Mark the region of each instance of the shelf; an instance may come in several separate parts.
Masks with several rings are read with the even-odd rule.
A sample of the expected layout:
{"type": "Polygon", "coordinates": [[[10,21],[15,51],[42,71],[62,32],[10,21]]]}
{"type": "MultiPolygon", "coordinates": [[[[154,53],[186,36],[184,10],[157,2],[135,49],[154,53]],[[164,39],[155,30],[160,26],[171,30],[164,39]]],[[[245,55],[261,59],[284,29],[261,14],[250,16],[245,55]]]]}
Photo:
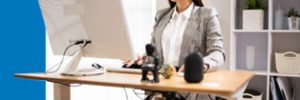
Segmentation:
{"type": "Polygon", "coordinates": [[[268,33],[268,30],[244,30],[238,29],[233,31],[235,33],[268,33]]]}
{"type": "MultiPolygon", "coordinates": [[[[233,14],[234,20],[233,18],[234,22],[234,29],[243,29],[243,11],[245,10],[246,6],[248,0],[233,0],[236,1],[234,6],[233,4],[233,8],[235,8],[234,11],[234,16],[233,14]]],[[[263,18],[264,16],[263,23],[263,28],[264,30],[268,30],[269,26],[269,8],[267,7],[264,10],[264,14],[263,18]]],[[[264,5],[267,6],[270,4],[269,3],[270,0],[260,0],[258,1],[263,2],[264,5]]]]}
{"type": "Polygon", "coordinates": [[[267,95],[264,94],[267,94],[267,90],[268,90],[266,86],[267,83],[268,85],[268,77],[266,76],[256,76],[258,75],[254,76],[248,84],[247,89],[250,89],[255,90],[262,93],[263,94],[263,98],[260,100],[267,100],[266,97],[267,99],[267,95]]]}
{"type": "Polygon", "coordinates": [[[299,33],[300,35],[300,30],[273,30],[270,32],[275,33],[299,33]]]}
{"type": "MultiPolygon", "coordinates": [[[[231,40],[232,50],[230,51],[233,55],[231,64],[235,70],[250,71],[255,73],[255,77],[251,80],[247,88],[248,89],[253,89],[258,90],[264,92],[263,100],[270,100],[272,99],[270,83],[269,78],[275,76],[288,78],[294,90],[295,95],[300,93],[300,85],[298,85],[300,82],[300,74],[293,74],[277,73],[275,65],[275,52],[282,52],[291,51],[300,52],[300,45],[299,47],[300,39],[300,30],[288,30],[288,21],[285,15],[291,7],[295,8],[298,11],[300,11],[300,0],[258,0],[265,4],[266,8],[264,11],[264,29],[251,30],[243,29],[243,11],[247,6],[247,0],[234,0],[232,8],[233,15],[231,15],[232,22],[231,31],[231,40]],[[247,66],[254,66],[253,70],[248,70],[247,66]],[[281,26],[281,29],[275,27],[278,22],[281,26]],[[282,13],[280,13],[277,9],[280,5],[282,13]],[[278,16],[278,11],[280,14],[278,16]]],[[[300,95],[296,95],[293,100],[300,100],[300,95]]]]}
{"type": "Polygon", "coordinates": [[[269,74],[267,72],[259,71],[255,71],[255,75],[263,76],[267,76],[269,74]]]}
{"type": "Polygon", "coordinates": [[[260,76],[267,76],[269,74],[265,71],[261,71],[249,70],[237,69],[237,71],[250,71],[255,73],[255,75],[260,76]]]}
{"type": "MultiPolygon", "coordinates": [[[[242,30],[238,29],[233,31],[235,33],[260,33],[264,34],[269,32],[269,31],[270,30],[242,30]]],[[[300,30],[271,30],[270,32],[274,33],[299,33],[300,35],[300,30]]]]}
{"type": "Polygon", "coordinates": [[[255,75],[260,76],[267,76],[268,75],[273,76],[288,77],[296,77],[300,78],[300,74],[291,74],[279,73],[273,72],[269,73],[264,71],[259,71],[245,70],[236,70],[239,71],[251,71],[255,73],[255,75]]]}
{"type": "MultiPolygon", "coordinates": [[[[292,8],[292,7],[299,12],[300,10],[300,5],[299,7],[300,1],[300,0],[272,0],[273,2],[271,10],[272,8],[272,14],[271,18],[273,22],[273,29],[276,30],[275,27],[277,22],[279,22],[281,25],[282,30],[288,30],[288,21],[285,15],[286,15],[290,8],[292,8]],[[276,12],[279,8],[280,7],[283,13],[282,14],[284,15],[279,16],[276,12]]],[[[293,33],[295,32],[290,32],[293,33]]]]}
{"type": "Polygon", "coordinates": [[[268,60],[267,62],[268,56],[268,48],[265,47],[268,47],[268,34],[254,33],[252,34],[236,34],[235,46],[236,50],[235,54],[235,58],[238,58],[235,62],[236,69],[243,70],[248,70],[247,65],[248,63],[249,65],[250,66],[254,66],[253,71],[263,71],[267,72],[268,60]]]}
{"type": "Polygon", "coordinates": [[[288,77],[300,77],[300,74],[288,74],[280,73],[272,72],[271,71],[270,76],[275,76],[288,77]]]}

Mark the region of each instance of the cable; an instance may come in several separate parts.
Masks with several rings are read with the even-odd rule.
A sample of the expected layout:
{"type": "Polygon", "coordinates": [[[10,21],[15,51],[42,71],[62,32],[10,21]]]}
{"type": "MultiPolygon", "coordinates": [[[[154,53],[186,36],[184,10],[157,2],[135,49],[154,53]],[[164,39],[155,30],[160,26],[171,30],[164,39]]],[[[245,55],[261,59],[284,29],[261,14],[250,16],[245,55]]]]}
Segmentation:
{"type": "MultiPolygon", "coordinates": [[[[60,64],[60,61],[59,63],[53,64],[50,68],[46,70],[46,73],[51,73],[50,70],[54,68],[60,64]]],[[[73,55],[78,51],[80,50],[77,50],[75,51],[69,55],[73,55]]],[[[68,57],[64,59],[67,60],[71,58],[73,56],[68,56],[68,57]]],[[[54,72],[53,70],[52,72],[54,72]]]]}
{"type": "Polygon", "coordinates": [[[181,94],[177,93],[176,92],[175,96],[176,98],[176,94],[181,98],[179,99],[185,99],[181,94]]]}
{"type": "Polygon", "coordinates": [[[196,94],[195,100],[197,100],[198,96],[198,94],[196,94]]]}
{"type": "Polygon", "coordinates": [[[124,89],[126,97],[126,100],[130,100],[128,99],[128,95],[125,87],[122,89],[124,89]]]}
{"type": "Polygon", "coordinates": [[[212,95],[208,95],[210,100],[215,100],[210,96],[212,95]]]}
{"type": "Polygon", "coordinates": [[[133,89],[134,94],[139,98],[139,99],[144,100],[142,97],[141,98],[139,94],[143,94],[142,93],[138,93],[137,94],[136,89],[133,89]]]}
{"type": "Polygon", "coordinates": [[[188,93],[185,98],[185,99],[189,99],[188,98],[191,94],[192,93],[188,93]]]}
{"type": "Polygon", "coordinates": [[[52,67],[47,70],[46,69],[46,73],[53,73],[57,72],[60,68],[63,62],[64,62],[64,58],[66,54],[70,47],[75,46],[73,45],[78,45],[76,44],[72,44],[70,45],[66,48],[65,48],[62,59],[61,60],[58,67],[53,71],[50,72],[50,70],[56,67],[57,65],[56,63],[56,65],[52,67]]]}
{"type": "MultiPolygon", "coordinates": [[[[46,69],[46,73],[53,73],[57,72],[60,68],[62,64],[64,61],[64,57],[65,57],[68,50],[70,48],[73,46],[82,44],[82,47],[81,45],[79,50],[83,48],[87,46],[87,44],[93,43],[90,41],[92,40],[77,40],[79,41],[74,41],[74,43],[68,46],[67,47],[64,51],[62,59],[59,64],[58,68],[53,71],[49,72],[51,71],[48,71],[56,67],[58,64],[56,64],[47,70],[46,69]]],[[[77,50],[70,55],[74,55],[78,50],[77,50]]]]}

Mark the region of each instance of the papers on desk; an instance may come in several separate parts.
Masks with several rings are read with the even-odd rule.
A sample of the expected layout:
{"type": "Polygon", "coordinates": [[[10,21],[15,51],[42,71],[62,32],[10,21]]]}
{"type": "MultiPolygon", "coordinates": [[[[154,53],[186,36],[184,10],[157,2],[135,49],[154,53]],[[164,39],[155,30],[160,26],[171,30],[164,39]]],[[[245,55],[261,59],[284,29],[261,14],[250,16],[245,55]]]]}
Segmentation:
{"type": "Polygon", "coordinates": [[[271,93],[272,95],[273,100],[292,100],[292,93],[293,91],[291,87],[290,88],[290,83],[288,79],[289,78],[283,77],[271,77],[270,82],[271,93]]]}
{"type": "Polygon", "coordinates": [[[206,87],[210,87],[215,88],[220,86],[220,84],[218,83],[211,82],[203,83],[203,82],[200,84],[206,87]]]}

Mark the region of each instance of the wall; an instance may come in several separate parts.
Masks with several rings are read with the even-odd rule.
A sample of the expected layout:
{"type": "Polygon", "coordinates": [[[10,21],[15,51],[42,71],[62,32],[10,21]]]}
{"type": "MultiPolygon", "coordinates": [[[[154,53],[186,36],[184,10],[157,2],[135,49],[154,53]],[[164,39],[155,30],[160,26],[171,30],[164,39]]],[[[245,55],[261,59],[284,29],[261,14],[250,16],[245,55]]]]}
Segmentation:
{"type": "MultiPolygon", "coordinates": [[[[230,19],[231,11],[231,0],[203,0],[204,5],[207,7],[215,7],[219,14],[219,18],[221,25],[224,38],[224,44],[227,58],[225,63],[223,69],[227,69],[231,68],[229,66],[230,58],[229,60],[230,50],[230,29],[231,23],[230,19]]],[[[168,0],[157,0],[157,7],[156,5],[157,10],[164,8],[169,7],[168,2],[168,0]]]]}
{"type": "Polygon", "coordinates": [[[232,12],[231,11],[231,0],[203,0],[205,6],[210,7],[215,7],[219,14],[219,19],[221,24],[224,40],[224,45],[226,53],[227,58],[223,68],[225,69],[229,69],[230,63],[229,64],[230,60],[229,58],[230,54],[230,31],[231,21],[230,17],[232,12]]]}

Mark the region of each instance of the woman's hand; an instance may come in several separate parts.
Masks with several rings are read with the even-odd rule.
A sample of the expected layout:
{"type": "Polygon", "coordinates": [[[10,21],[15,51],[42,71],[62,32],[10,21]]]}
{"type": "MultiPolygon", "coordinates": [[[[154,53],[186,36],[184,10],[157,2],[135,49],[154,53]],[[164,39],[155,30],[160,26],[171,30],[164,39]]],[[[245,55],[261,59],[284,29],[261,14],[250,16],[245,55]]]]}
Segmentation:
{"type": "MultiPolygon", "coordinates": [[[[185,66],[181,66],[178,72],[179,72],[183,73],[185,68],[183,67],[185,66]]],[[[205,73],[208,69],[208,65],[206,64],[203,65],[204,69],[204,71],[205,73]]]]}
{"type": "Polygon", "coordinates": [[[177,71],[183,73],[184,71],[184,66],[181,66],[179,70],[177,71]]]}
{"type": "Polygon", "coordinates": [[[127,66],[124,67],[129,67],[134,64],[141,65],[142,65],[143,61],[141,56],[137,57],[137,59],[133,61],[131,60],[126,60],[122,63],[127,66]]]}

